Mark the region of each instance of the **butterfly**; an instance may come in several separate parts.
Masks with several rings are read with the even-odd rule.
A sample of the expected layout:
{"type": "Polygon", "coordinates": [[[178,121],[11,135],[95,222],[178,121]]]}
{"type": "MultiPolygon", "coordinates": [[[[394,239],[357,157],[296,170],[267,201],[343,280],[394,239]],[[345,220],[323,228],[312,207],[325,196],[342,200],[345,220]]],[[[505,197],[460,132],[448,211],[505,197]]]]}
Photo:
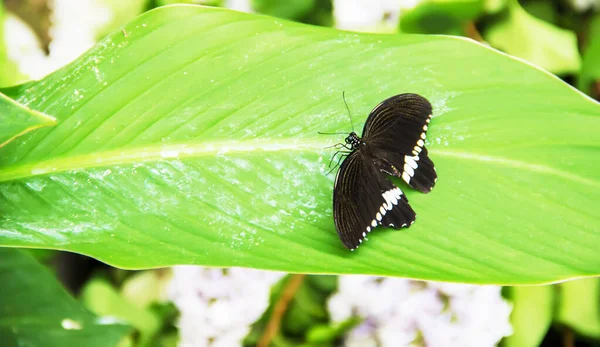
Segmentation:
{"type": "Polygon", "coordinates": [[[366,121],[361,138],[353,131],[345,138],[345,144],[338,144],[348,150],[341,156],[343,160],[335,178],[333,194],[333,212],[335,227],[339,237],[346,248],[354,251],[365,239],[368,233],[378,226],[391,227],[398,229],[412,225],[417,217],[401,189],[386,176],[395,176],[401,178],[411,187],[425,193],[431,192],[438,177],[425,145],[426,134],[432,115],[432,107],[429,101],[420,95],[407,93],[391,97],[378,104],[371,112],[366,121]]]}

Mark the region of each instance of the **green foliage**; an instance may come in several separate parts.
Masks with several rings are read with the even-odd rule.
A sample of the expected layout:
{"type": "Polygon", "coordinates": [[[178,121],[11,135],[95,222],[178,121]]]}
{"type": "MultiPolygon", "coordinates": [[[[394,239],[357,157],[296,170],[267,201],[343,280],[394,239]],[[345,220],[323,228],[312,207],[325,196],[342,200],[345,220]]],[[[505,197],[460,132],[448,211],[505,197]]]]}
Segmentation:
{"type": "Polygon", "coordinates": [[[439,34],[460,35],[465,35],[465,24],[477,18],[483,13],[485,6],[485,1],[481,0],[461,0],[457,1],[439,0],[428,0],[420,3],[412,9],[401,12],[400,27],[400,31],[411,33],[439,34]]]}
{"type": "Polygon", "coordinates": [[[559,285],[560,300],[557,313],[557,321],[567,325],[583,336],[598,338],[600,337],[600,278],[590,278],[592,279],[579,280],[566,282],[559,285]]]}
{"type": "MultiPolygon", "coordinates": [[[[590,26],[589,37],[586,47],[584,51],[580,77],[578,81],[578,88],[583,91],[589,94],[594,83],[598,83],[600,88],[600,15],[596,15],[590,26]]],[[[597,93],[600,93],[599,89],[597,93]]]]}
{"type": "MultiPolygon", "coordinates": [[[[337,286],[337,278],[333,276],[322,276],[312,275],[305,278],[287,307],[281,323],[280,333],[273,340],[273,346],[284,346],[320,343],[330,343],[343,334],[347,328],[348,324],[336,325],[330,325],[326,305],[327,298],[334,292],[337,286]]],[[[244,341],[244,346],[256,346],[273,314],[274,304],[281,298],[283,289],[293,277],[288,276],[276,284],[272,289],[269,307],[260,319],[254,324],[250,333],[244,341]]]]}
{"type": "Polygon", "coordinates": [[[161,6],[177,4],[193,4],[209,6],[223,6],[223,0],[155,0],[157,4],[157,6],[161,6]]]}
{"type": "Polygon", "coordinates": [[[311,24],[327,26],[332,24],[332,0],[290,0],[286,1],[272,0],[251,0],[252,8],[257,12],[272,16],[296,21],[311,24]]]}
{"type": "Polygon", "coordinates": [[[581,59],[578,50],[576,36],[574,32],[560,28],[532,16],[523,9],[516,0],[510,0],[508,4],[508,13],[506,18],[491,26],[484,34],[485,39],[493,46],[512,55],[517,56],[557,74],[571,73],[579,71],[581,59]]]}
{"type": "Polygon", "coordinates": [[[127,301],[139,307],[148,307],[153,304],[162,301],[162,299],[165,295],[167,283],[171,278],[170,271],[160,271],[142,271],[131,274],[123,284],[121,288],[121,296],[127,301]]]}
{"type": "Polygon", "coordinates": [[[0,248],[0,315],[0,344],[7,347],[20,346],[108,346],[113,347],[130,330],[126,326],[102,320],[82,308],[64,289],[49,272],[30,255],[23,251],[6,248],[0,248]]]}
{"type": "Polygon", "coordinates": [[[315,6],[316,0],[293,0],[284,2],[273,0],[252,0],[252,7],[258,12],[277,17],[294,20],[298,20],[308,15],[314,6],[315,6]]]}
{"type": "Polygon", "coordinates": [[[139,338],[138,343],[143,346],[148,345],[152,338],[159,330],[161,326],[161,322],[158,315],[145,307],[138,306],[122,297],[112,285],[107,280],[100,278],[95,278],[88,281],[81,294],[81,299],[86,308],[98,315],[114,317],[133,326],[139,333],[139,338]]]}
{"type": "Polygon", "coordinates": [[[127,36],[118,31],[70,65],[25,88],[11,89],[11,95],[32,108],[58,117],[57,126],[32,132],[0,148],[0,231],[0,245],[61,249],[87,254],[119,267],[142,268],[183,264],[250,267],[309,273],[358,273],[478,283],[536,283],[600,274],[598,217],[600,187],[597,139],[600,135],[600,106],[549,74],[466,40],[447,37],[354,34],[209,7],[175,6],[150,11],[126,26],[127,36]],[[403,92],[421,93],[433,103],[434,113],[427,145],[441,177],[432,194],[424,195],[402,186],[419,216],[410,230],[375,230],[369,242],[353,254],[342,247],[334,230],[331,209],[333,175],[325,175],[332,150],[324,148],[344,138],[319,135],[317,131],[350,131],[340,95],[344,89],[358,130],[372,107],[388,96],[403,92]]]}
{"type": "Polygon", "coordinates": [[[535,286],[509,287],[509,297],[513,305],[513,309],[511,315],[511,324],[514,330],[512,335],[506,338],[503,343],[503,347],[535,347],[540,345],[550,326],[553,319],[555,287],[547,285],[545,286],[535,286]]]}

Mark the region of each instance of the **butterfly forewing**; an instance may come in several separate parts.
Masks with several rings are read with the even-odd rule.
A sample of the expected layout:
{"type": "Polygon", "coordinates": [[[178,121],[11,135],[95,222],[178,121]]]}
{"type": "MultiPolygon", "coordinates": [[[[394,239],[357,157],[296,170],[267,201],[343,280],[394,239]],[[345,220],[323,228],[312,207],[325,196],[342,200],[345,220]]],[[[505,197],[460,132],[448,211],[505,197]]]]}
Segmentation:
{"type": "Polygon", "coordinates": [[[385,176],[373,162],[373,158],[369,157],[359,150],[354,150],[343,162],[336,176],[333,201],[334,207],[334,220],[337,232],[344,245],[351,250],[356,249],[371,230],[380,225],[398,228],[412,224],[416,216],[401,190],[388,180],[385,176]]]}
{"type": "MultiPolygon", "coordinates": [[[[425,144],[426,135],[432,113],[432,107],[428,100],[416,94],[400,94],[387,99],[375,107],[368,117],[363,130],[363,140],[369,147],[376,157],[393,168],[391,174],[401,178],[412,187],[422,192],[429,192],[433,187],[437,178],[433,162],[429,159],[425,144]]],[[[381,170],[387,172],[382,166],[381,170]]]]}

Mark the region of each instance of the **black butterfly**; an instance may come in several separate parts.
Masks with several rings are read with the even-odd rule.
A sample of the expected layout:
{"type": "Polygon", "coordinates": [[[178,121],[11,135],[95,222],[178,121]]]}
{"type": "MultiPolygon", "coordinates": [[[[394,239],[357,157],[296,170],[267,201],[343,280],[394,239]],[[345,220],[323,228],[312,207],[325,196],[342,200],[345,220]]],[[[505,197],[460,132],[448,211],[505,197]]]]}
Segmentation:
{"type": "Polygon", "coordinates": [[[437,179],[434,165],[428,156],[424,143],[433,108],[428,100],[418,94],[401,94],[386,99],[372,110],[364,126],[362,139],[353,131],[347,137],[343,146],[350,151],[346,153],[335,180],[333,196],[333,213],[336,230],[343,244],[350,250],[356,249],[363,241],[368,233],[380,225],[397,229],[414,224],[416,215],[402,191],[385,176],[390,175],[400,177],[410,186],[424,193],[431,191],[437,179]]]}

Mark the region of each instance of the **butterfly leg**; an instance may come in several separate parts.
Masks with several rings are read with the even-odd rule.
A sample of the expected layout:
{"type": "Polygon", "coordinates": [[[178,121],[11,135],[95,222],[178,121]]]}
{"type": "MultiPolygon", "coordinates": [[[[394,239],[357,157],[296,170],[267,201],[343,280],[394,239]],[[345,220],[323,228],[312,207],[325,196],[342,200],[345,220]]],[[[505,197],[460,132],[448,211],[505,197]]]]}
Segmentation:
{"type": "Polygon", "coordinates": [[[340,164],[343,159],[347,157],[350,153],[348,152],[341,151],[337,151],[332,157],[331,161],[330,159],[329,167],[331,167],[331,164],[336,154],[337,155],[339,153],[343,153],[339,158],[335,166],[328,171],[327,175],[337,168],[340,164]]]}
{"type": "Polygon", "coordinates": [[[323,147],[326,149],[330,148],[334,148],[339,149],[344,148],[348,150],[351,150],[352,148],[345,144],[341,143],[337,143],[337,144],[331,146],[323,147]]]}

